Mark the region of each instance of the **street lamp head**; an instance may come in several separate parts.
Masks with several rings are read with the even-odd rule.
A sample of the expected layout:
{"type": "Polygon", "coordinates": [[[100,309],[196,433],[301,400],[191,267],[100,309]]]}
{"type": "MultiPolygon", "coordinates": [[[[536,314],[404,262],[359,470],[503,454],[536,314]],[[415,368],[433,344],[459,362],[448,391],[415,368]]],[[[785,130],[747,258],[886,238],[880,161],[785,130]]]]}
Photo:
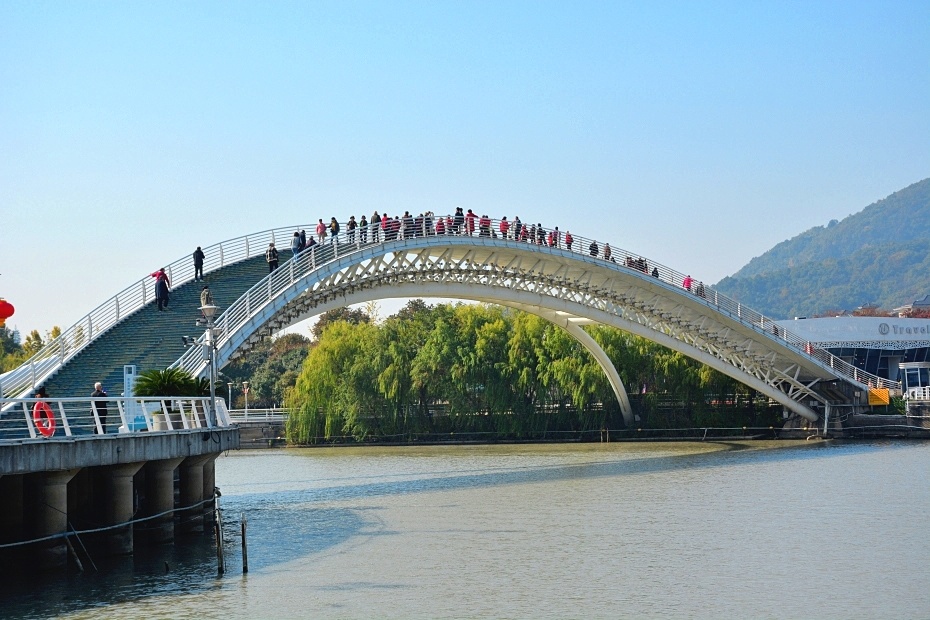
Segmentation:
{"type": "Polygon", "coordinates": [[[207,305],[200,307],[204,317],[208,321],[212,321],[217,311],[218,307],[214,305],[207,305]]]}

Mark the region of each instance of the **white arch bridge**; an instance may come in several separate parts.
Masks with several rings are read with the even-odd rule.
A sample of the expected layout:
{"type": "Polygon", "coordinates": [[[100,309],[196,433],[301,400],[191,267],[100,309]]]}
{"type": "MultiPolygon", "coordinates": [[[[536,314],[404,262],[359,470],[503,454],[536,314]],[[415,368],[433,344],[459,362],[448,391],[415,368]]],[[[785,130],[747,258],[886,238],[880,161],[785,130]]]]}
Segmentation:
{"type": "MultiPolygon", "coordinates": [[[[498,234],[499,222],[461,234],[438,234],[431,222],[418,221],[395,234],[385,231],[345,232],[327,243],[306,249],[257,282],[217,318],[215,334],[216,362],[219,368],[263,338],[290,325],[336,307],[386,298],[443,297],[494,303],[530,312],[566,329],[592,354],[608,376],[628,424],[632,424],[632,414],[623,384],[608,356],[581,327],[596,323],[613,326],[676,350],[721,372],[770,397],[794,413],[815,422],[830,405],[855,405],[871,386],[900,390],[900,385],[865,372],[775,325],[774,321],[695,281],[691,291],[683,289],[683,274],[615,248],[607,258],[603,243],[577,237],[569,248],[563,236],[538,235],[538,242],[498,234]]],[[[31,363],[34,386],[72,358],[79,346],[50,343],[45,355],[2,377],[3,387],[17,380],[21,386],[31,363]]],[[[296,229],[286,228],[245,237],[245,257],[241,257],[241,239],[223,244],[240,248],[239,255],[220,248],[220,263],[208,266],[208,272],[250,257],[249,242],[264,251],[268,238],[286,238],[296,229]]],[[[208,376],[210,371],[199,347],[193,347],[174,363],[196,375],[208,376]]],[[[193,277],[189,257],[172,264],[175,280],[193,277]]],[[[90,330],[90,339],[83,330],[81,346],[107,335],[107,329],[90,330]]],[[[144,290],[152,283],[142,282],[142,305],[151,304],[144,290]]],[[[74,326],[61,336],[76,339],[74,326]]],[[[206,249],[208,256],[216,255],[215,246],[206,249]]]]}

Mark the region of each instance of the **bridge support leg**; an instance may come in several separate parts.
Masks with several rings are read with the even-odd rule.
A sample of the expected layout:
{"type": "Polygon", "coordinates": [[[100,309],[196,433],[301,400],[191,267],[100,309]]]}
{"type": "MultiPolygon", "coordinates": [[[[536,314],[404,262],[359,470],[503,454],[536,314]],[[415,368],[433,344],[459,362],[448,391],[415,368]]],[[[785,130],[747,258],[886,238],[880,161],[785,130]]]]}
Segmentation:
{"type": "MultiPolygon", "coordinates": [[[[30,481],[33,512],[33,530],[30,538],[39,538],[65,533],[68,528],[68,482],[78,473],[79,469],[45,472],[30,476],[30,481]]],[[[64,536],[37,544],[30,553],[34,558],[34,566],[40,569],[62,568],[67,564],[67,546],[64,536]]]]}
{"type": "Polygon", "coordinates": [[[593,337],[592,337],[579,326],[570,321],[558,322],[572,336],[592,355],[605,373],[618,400],[626,426],[631,428],[634,424],[634,418],[631,405],[624,385],[617,371],[609,357],[593,337]]]}
{"type": "MultiPolygon", "coordinates": [[[[104,518],[106,526],[129,522],[133,518],[134,504],[134,494],[133,477],[145,464],[140,462],[106,467],[103,473],[105,484],[104,504],[105,508],[104,518]]],[[[132,524],[106,531],[106,544],[107,552],[112,555],[127,555],[132,553],[134,544],[133,527],[132,524]]]]}
{"type": "Polygon", "coordinates": [[[204,498],[204,465],[209,458],[208,456],[199,456],[186,458],[179,466],[180,504],[182,508],[193,507],[188,510],[183,510],[180,514],[179,530],[183,533],[202,533],[204,528],[202,507],[200,503],[204,498]]]}
{"type": "Polygon", "coordinates": [[[159,517],[143,522],[141,525],[147,533],[146,538],[150,544],[160,544],[173,541],[174,537],[174,471],[183,459],[179,458],[170,459],[148,462],[145,466],[145,495],[143,516],[161,515],[159,517]]]}
{"type": "Polygon", "coordinates": [[[202,495],[203,499],[211,499],[211,501],[204,504],[202,508],[203,520],[202,518],[203,526],[207,532],[213,532],[215,502],[212,499],[214,495],[215,485],[215,462],[219,454],[208,455],[208,460],[203,464],[202,489],[202,495]]]}

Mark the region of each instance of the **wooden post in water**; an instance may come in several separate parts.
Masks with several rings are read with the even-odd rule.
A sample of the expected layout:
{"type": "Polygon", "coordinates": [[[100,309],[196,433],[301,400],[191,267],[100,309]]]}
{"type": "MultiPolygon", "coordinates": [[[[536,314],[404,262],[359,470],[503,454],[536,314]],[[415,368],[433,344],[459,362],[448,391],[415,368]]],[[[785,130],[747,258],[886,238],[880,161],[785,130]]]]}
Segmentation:
{"type": "Polygon", "coordinates": [[[248,573],[248,564],[247,541],[247,520],[243,512],[241,516],[241,525],[242,547],[243,574],[248,573]]]}
{"type": "Polygon", "coordinates": [[[214,494],[215,514],[215,518],[214,522],[216,545],[218,566],[218,575],[221,576],[225,573],[225,563],[223,551],[222,522],[222,517],[219,505],[218,494],[214,494]]]}

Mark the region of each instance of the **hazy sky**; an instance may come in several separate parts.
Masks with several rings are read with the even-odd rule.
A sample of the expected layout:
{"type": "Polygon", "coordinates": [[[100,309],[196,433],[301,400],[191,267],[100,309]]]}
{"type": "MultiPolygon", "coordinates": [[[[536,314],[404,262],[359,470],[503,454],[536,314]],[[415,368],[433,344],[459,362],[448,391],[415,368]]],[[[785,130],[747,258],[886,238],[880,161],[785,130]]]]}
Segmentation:
{"type": "Polygon", "coordinates": [[[930,1],[590,2],[80,2],[2,1],[0,14],[0,294],[18,308],[9,324],[23,332],[69,326],[109,297],[155,269],[212,243],[260,230],[381,211],[447,211],[458,205],[495,216],[509,215],[597,238],[714,283],[780,241],[858,210],[930,174],[930,1]]]}

